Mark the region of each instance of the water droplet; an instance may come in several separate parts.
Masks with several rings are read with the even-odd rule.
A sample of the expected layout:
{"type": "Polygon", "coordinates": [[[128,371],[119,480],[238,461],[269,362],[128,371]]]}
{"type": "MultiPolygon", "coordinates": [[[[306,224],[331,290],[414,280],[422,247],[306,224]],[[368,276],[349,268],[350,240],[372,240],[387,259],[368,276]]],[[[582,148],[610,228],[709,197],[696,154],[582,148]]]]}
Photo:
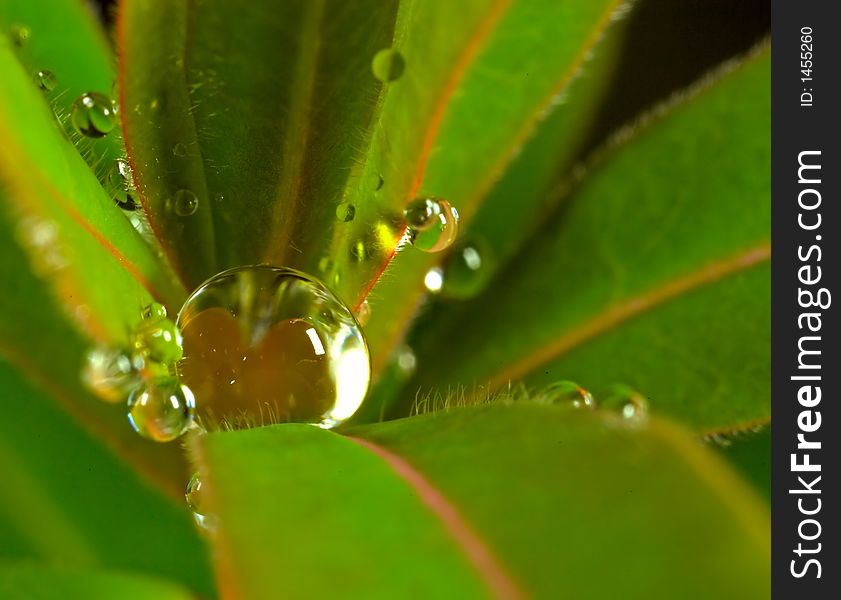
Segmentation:
{"type": "Polygon", "coordinates": [[[387,48],[377,52],[372,61],[372,71],[375,77],[383,83],[387,83],[395,81],[401,77],[405,69],[405,60],[399,52],[391,48],[387,48]]]}
{"type": "Polygon", "coordinates": [[[417,358],[410,346],[404,345],[397,351],[396,360],[396,365],[403,377],[407,378],[413,375],[417,367],[417,358]]]}
{"type": "Polygon", "coordinates": [[[106,181],[106,188],[119,208],[128,211],[134,211],[138,208],[133,181],[128,161],[124,159],[116,159],[108,173],[106,181]]]}
{"type": "Polygon", "coordinates": [[[605,409],[617,411],[623,418],[631,420],[637,420],[646,419],[648,412],[648,405],[644,396],[632,388],[626,385],[613,385],[600,404],[605,409]]]}
{"type": "Polygon", "coordinates": [[[173,209],[176,215],[183,217],[191,216],[196,213],[199,203],[198,197],[191,190],[181,189],[176,192],[173,197],[172,202],[173,209]]]}
{"type": "Polygon", "coordinates": [[[187,431],[193,421],[195,401],[191,390],[173,377],[162,377],[142,384],[133,391],[128,401],[128,418],[133,428],[142,436],[155,441],[164,442],[174,440],[187,431]]]}
{"type": "Polygon", "coordinates": [[[19,48],[25,46],[28,42],[31,36],[31,32],[29,28],[23,25],[15,24],[10,27],[9,34],[9,38],[13,45],[19,48]]]}
{"type": "Polygon", "coordinates": [[[440,293],[447,298],[465,299],[473,297],[483,290],[489,281],[495,266],[493,253],[487,244],[479,240],[472,240],[459,245],[447,258],[443,266],[443,285],[440,293]]]}
{"type": "Polygon", "coordinates": [[[355,317],[358,323],[363,326],[366,325],[370,318],[371,314],[371,306],[366,298],[359,307],[355,315],[355,317]]]}
{"type": "Polygon", "coordinates": [[[95,92],[89,92],[81,95],[74,103],[71,109],[71,120],[73,125],[78,132],[87,137],[98,138],[104,136],[114,129],[117,123],[117,110],[112,100],[103,94],[95,92]]]}
{"type": "Polygon", "coordinates": [[[131,392],[139,383],[138,371],[142,364],[137,364],[128,353],[118,350],[102,347],[91,349],[87,354],[82,374],[83,381],[89,389],[104,401],[114,403],[126,400],[131,392]]]}
{"type": "Polygon", "coordinates": [[[349,222],[353,220],[355,216],[356,210],[354,205],[349,203],[344,202],[344,203],[339,204],[336,210],[336,216],[339,221],[344,222],[349,222]]]}
{"type": "Polygon", "coordinates": [[[142,317],[144,320],[155,319],[162,319],[167,317],[167,310],[165,306],[157,302],[153,302],[143,308],[142,317]]]}
{"type": "Polygon", "coordinates": [[[383,188],[384,182],[384,177],[380,174],[374,174],[371,179],[372,183],[372,187],[374,191],[378,191],[383,188]]]}
{"type": "Polygon", "coordinates": [[[253,266],[228,270],[208,280],[193,293],[179,312],[178,323],[184,337],[184,357],[179,367],[182,378],[199,396],[198,418],[207,428],[224,423],[233,427],[244,427],[255,423],[278,422],[309,422],[331,427],[349,418],[364,400],[370,377],[369,355],[365,340],[349,309],[316,279],[295,270],[265,266],[253,266]]]}
{"type": "Polygon", "coordinates": [[[570,381],[561,381],[549,385],[537,394],[536,399],[539,402],[554,404],[568,405],[578,409],[595,409],[595,402],[593,397],[589,391],[575,383],[570,381]]]}
{"type": "Polygon", "coordinates": [[[448,201],[434,198],[418,198],[409,204],[405,210],[404,215],[408,228],[408,240],[414,247],[427,252],[438,252],[450,246],[456,238],[458,231],[458,211],[448,201]]]}
{"type": "Polygon", "coordinates": [[[49,92],[55,89],[57,81],[55,76],[50,70],[39,70],[34,74],[33,78],[36,84],[41,90],[49,92]]]}
{"type": "Polygon", "coordinates": [[[173,155],[178,157],[182,157],[186,156],[187,152],[186,146],[183,143],[179,142],[173,146],[172,151],[173,155]]]}
{"type": "Polygon", "coordinates": [[[429,292],[436,294],[440,292],[445,285],[444,272],[440,267],[434,267],[426,273],[424,280],[424,285],[429,292]]]}
{"type": "Polygon", "coordinates": [[[182,335],[175,323],[171,320],[166,318],[150,318],[142,321],[137,327],[134,334],[134,347],[142,355],[155,362],[166,365],[178,361],[182,356],[182,335]]]}
{"type": "Polygon", "coordinates": [[[191,512],[197,526],[202,530],[210,533],[215,530],[215,518],[208,513],[202,490],[203,486],[200,476],[197,472],[190,479],[185,490],[185,500],[188,508],[191,512]]]}

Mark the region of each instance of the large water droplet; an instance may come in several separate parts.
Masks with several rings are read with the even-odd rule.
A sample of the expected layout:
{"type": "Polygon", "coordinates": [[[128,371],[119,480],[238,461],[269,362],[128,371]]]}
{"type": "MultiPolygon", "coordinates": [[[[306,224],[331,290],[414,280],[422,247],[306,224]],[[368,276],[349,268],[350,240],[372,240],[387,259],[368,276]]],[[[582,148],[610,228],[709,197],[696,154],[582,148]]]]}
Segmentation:
{"type": "Polygon", "coordinates": [[[438,252],[450,246],[456,238],[458,233],[458,212],[452,204],[445,200],[433,198],[418,198],[410,203],[405,209],[404,214],[408,229],[408,240],[414,247],[427,252],[438,252]]]}
{"type": "Polygon", "coordinates": [[[599,403],[603,408],[616,411],[625,419],[638,421],[646,418],[648,413],[648,405],[644,396],[632,388],[626,385],[614,385],[599,403]]]}
{"type": "Polygon", "coordinates": [[[472,240],[457,246],[448,257],[443,267],[441,295],[449,298],[464,299],[473,297],[483,290],[489,281],[495,265],[493,253],[487,244],[478,240],[472,240]]]}
{"type": "Polygon", "coordinates": [[[139,353],[152,361],[165,365],[173,363],[181,359],[183,353],[182,346],[182,335],[173,321],[164,317],[154,317],[142,320],[134,332],[134,346],[139,353]]]}
{"type": "Polygon", "coordinates": [[[199,420],[208,428],[223,424],[236,428],[269,422],[309,422],[331,427],[349,418],[364,400],[370,377],[368,349],[361,331],[350,310],[316,279],[295,270],[266,266],[253,266],[228,270],[210,279],[197,289],[181,309],[177,320],[184,337],[184,356],[179,368],[183,381],[195,391],[199,399],[197,410],[199,420]]]}
{"type": "Polygon", "coordinates": [[[138,369],[142,366],[127,353],[120,350],[101,347],[89,350],[83,369],[82,378],[87,387],[103,400],[111,403],[125,401],[139,382],[138,369]]]}
{"type": "Polygon", "coordinates": [[[372,72],[377,79],[385,83],[393,82],[401,77],[405,69],[405,61],[402,55],[398,51],[388,48],[379,51],[374,57],[372,63],[372,72]]]}
{"type": "Polygon", "coordinates": [[[164,442],[174,440],[186,432],[193,422],[195,403],[194,397],[190,389],[171,376],[151,380],[142,384],[133,391],[128,401],[128,418],[133,428],[142,436],[155,441],[164,442]]]}
{"type": "Polygon", "coordinates": [[[106,187],[118,207],[127,211],[133,211],[137,209],[138,205],[131,172],[128,162],[124,159],[116,159],[112,165],[108,173],[106,181],[106,187]]]}
{"type": "Polygon", "coordinates": [[[87,137],[98,138],[104,136],[114,129],[117,123],[117,110],[111,99],[101,93],[93,92],[87,92],[78,97],[71,109],[71,122],[78,132],[87,137]]]}
{"type": "Polygon", "coordinates": [[[355,206],[351,203],[343,202],[337,206],[336,212],[336,216],[339,221],[344,222],[349,222],[353,220],[355,216],[356,212],[355,206]]]}
{"type": "Polygon", "coordinates": [[[595,400],[590,392],[576,383],[571,381],[561,381],[552,384],[546,387],[536,395],[536,399],[542,402],[556,404],[567,405],[577,409],[595,409],[595,400]]]}
{"type": "Polygon", "coordinates": [[[186,217],[195,214],[198,208],[199,202],[198,198],[195,193],[190,190],[182,189],[176,192],[172,199],[172,209],[174,210],[175,214],[181,217],[186,217]]]}
{"type": "Polygon", "coordinates": [[[185,500],[187,505],[193,516],[195,524],[202,530],[211,533],[215,530],[215,518],[208,513],[204,496],[202,480],[197,472],[190,479],[185,490],[185,500]]]}
{"type": "Polygon", "coordinates": [[[50,70],[39,70],[34,74],[33,78],[36,84],[41,90],[49,92],[55,89],[57,81],[55,76],[50,70]]]}

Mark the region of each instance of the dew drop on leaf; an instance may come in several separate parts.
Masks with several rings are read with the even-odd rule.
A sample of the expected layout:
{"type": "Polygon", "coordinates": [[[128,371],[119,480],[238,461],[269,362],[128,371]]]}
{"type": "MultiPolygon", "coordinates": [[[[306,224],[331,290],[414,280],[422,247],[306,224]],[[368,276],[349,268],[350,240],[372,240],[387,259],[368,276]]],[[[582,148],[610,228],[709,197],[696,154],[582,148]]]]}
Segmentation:
{"type": "Polygon", "coordinates": [[[143,383],[134,390],[128,399],[128,419],[134,429],[142,436],[158,442],[168,442],[180,437],[193,424],[195,401],[191,390],[173,377],[159,377],[143,383]]]}
{"type": "Polygon", "coordinates": [[[602,408],[615,411],[624,418],[629,420],[638,421],[645,419],[648,414],[648,404],[644,396],[632,388],[626,385],[614,385],[610,389],[602,401],[599,402],[602,408]]]}
{"type": "Polygon", "coordinates": [[[411,202],[404,211],[404,216],[408,229],[408,240],[414,247],[427,252],[438,252],[447,248],[454,242],[458,233],[458,212],[452,204],[445,200],[434,198],[418,198],[411,202]]]}
{"type": "Polygon", "coordinates": [[[20,48],[27,44],[31,36],[31,32],[29,28],[23,25],[15,24],[10,27],[9,32],[9,38],[12,44],[17,47],[20,48]]]}
{"type": "Polygon", "coordinates": [[[75,129],[84,136],[94,138],[103,137],[115,128],[117,121],[117,113],[116,108],[112,100],[103,94],[95,92],[87,92],[78,97],[71,108],[71,121],[75,129]]]}
{"type": "Polygon", "coordinates": [[[339,204],[336,210],[336,216],[339,221],[344,222],[349,222],[353,220],[356,213],[356,209],[354,205],[349,203],[344,202],[344,203],[339,204]]]}
{"type": "Polygon", "coordinates": [[[201,530],[206,532],[211,533],[215,530],[215,519],[208,513],[202,489],[203,487],[202,481],[198,473],[192,476],[185,489],[185,500],[188,508],[191,512],[195,523],[201,530]]]}
{"type": "Polygon", "coordinates": [[[371,186],[374,191],[378,191],[383,188],[384,182],[384,177],[380,174],[374,174],[371,178],[371,186]]]}
{"type": "Polygon", "coordinates": [[[129,354],[124,351],[102,347],[91,349],[87,354],[82,372],[82,379],[86,386],[101,399],[107,402],[124,402],[139,382],[138,366],[129,354]]]}
{"type": "Polygon", "coordinates": [[[383,83],[387,83],[395,81],[401,77],[405,69],[405,60],[399,52],[390,48],[378,51],[375,55],[372,62],[372,71],[375,77],[383,83]]]}
{"type": "Polygon", "coordinates": [[[50,70],[37,70],[34,75],[33,78],[37,86],[42,90],[48,92],[52,91],[55,89],[57,81],[55,76],[50,70]]]}
{"type": "Polygon", "coordinates": [[[134,333],[134,346],[139,354],[155,362],[165,365],[173,363],[181,359],[183,353],[182,344],[182,335],[173,321],[164,317],[153,317],[141,321],[134,333]]]}
{"type": "Polygon", "coordinates": [[[183,143],[179,142],[173,145],[172,151],[173,155],[177,157],[182,157],[186,156],[187,152],[186,147],[183,143]]]}
{"type": "Polygon", "coordinates": [[[167,311],[164,305],[156,302],[153,302],[143,308],[142,313],[142,317],[146,320],[167,318],[167,311]]]}
{"type": "Polygon", "coordinates": [[[490,247],[481,240],[471,240],[457,246],[447,258],[443,266],[443,285],[441,289],[441,295],[448,298],[463,299],[472,298],[482,291],[489,281],[493,272],[495,265],[494,255],[490,247]]]}
{"type": "Polygon", "coordinates": [[[108,173],[106,181],[106,187],[108,192],[112,197],[116,205],[123,210],[128,211],[135,211],[138,207],[132,176],[128,162],[124,159],[116,159],[112,165],[108,173]]]}
{"type": "Polygon", "coordinates": [[[309,422],[329,428],[349,418],[363,402],[369,383],[370,369],[368,349],[360,327],[349,309],[319,281],[308,275],[291,269],[267,266],[251,266],[228,270],[209,279],[192,294],[179,312],[178,325],[184,336],[184,356],[178,367],[182,380],[194,390],[198,398],[197,413],[199,422],[207,428],[218,426],[245,427],[274,422],[309,422]]]}
{"type": "Polygon", "coordinates": [[[184,217],[190,216],[196,213],[199,204],[199,200],[195,193],[190,190],[182,189],[176,192],[173,197],[171,202],[173,210],[177,216],[184,217]]]}
{"type": "Polygon", "coordinates": [[[576,383],[569,381],[561,381],[552,384],[546,387],[536,395],[536,399],[540,402],[570,406],[577,409],[595,409],[595,400],[590,392],[576,383]]]}

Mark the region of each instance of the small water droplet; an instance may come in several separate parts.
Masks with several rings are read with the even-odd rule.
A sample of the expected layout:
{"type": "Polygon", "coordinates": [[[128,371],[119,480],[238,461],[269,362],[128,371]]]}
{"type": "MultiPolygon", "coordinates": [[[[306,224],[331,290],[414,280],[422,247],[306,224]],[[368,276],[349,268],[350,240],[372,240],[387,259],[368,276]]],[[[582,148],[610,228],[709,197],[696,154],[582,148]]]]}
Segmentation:
{"type": "Polygon", "coordinates": [[[396,365],[403,377],[407,378],[413,375],[417,367],[417,359],[415,353],[408,345],[404,345],[397,351],[396,360],[396,365]]]}
{"type": "Polygon", "coordinates": [[[178,157],[182,157],[186,156],[187,152],[186,146],[183,143],[179,142],[173,145],[172,151],[173,155],[178,157]]]}
{"type": "Polygon", "coordinates": [[[142,364],[137,364],[127,352],[103,347],[99,347],[91,350],[87,353],[82,374],[83,381],[89,389],[104,401],[114,403],[126,400],[131,392],[139,383],[138,371],[142,364]]]}
{"type": "Polygon", "coordinates": [[[459,216],[457,211],[453,205],[445,200],[434,198],[418,198],[409,204],[404,211],[404,216],[408,229],[408,240],[414,247],[427,252],[437,252],[445,249],[450,246],[457,237],[459,216]]]}
{"type": "Polygon", "coordinates": [[[167,310],[165,306],[157,302],[153,302],[143,308],[142,317],[144,320],[157,319],[162,319],[167,317],[167,310]]]}
{"type": "Polygon", "coordinates": [[[134,347],[142,355],[153,361],[164,365],[173,363],[181,359],[183,353],[181,332],[172,320],[165,318],[150,318],[142,321],[137,327],[134,333],[134,347]]]}
{"type": "Polygon", "coordinates": [[[57,82],[54,74],[48,70],[39,70],[34,74],[33,78],[36,84],[41,90],[49,92],[54,90],[57,82]]]}
{"type": "Polygon", "coordinates": [[[104,136],[114,129],[117,123],[117,112],[116,107],[112,100],[103,94],[95,92],[87,92],[78,97],[71,109],[71,122],[78,132],[87,137],[98,138],[104,136]]]}
{"type": "Polygon", "coordinates": [[[435,294],[439,293],[445,285],[444,271],[439,267],[434,267],[426,273],[424,280],[424,285],[429,292],[435,294]]]}
{"type": "Polygon", "coordinates": [[[349,222],[353,220],[356,214],[356,210],[354,205],[346,202],[342,202],[344,203],[339,204],[336,210],[336,216],[339,221],[344,222],[349,222]]]}
{"type": "Polygon", "coordinates": [[[364,337],[350,310],[319,281],[306,274],[289,269],[266,266],[251,266],[228,270],[208,280],[193,293],[179,312],[178,325],[184,336],[184,358],[178,366],[182,379],[199,397],[198,420],[208,428],[223,422],[234,428],[271,422],[308,422],[331,427],[349,418],[359,407],[366,393],[370,377],[369,355],[364,337]]]}
{"type": "Polygon", "coordinates": [[[590,392],[576,383],[569,381],[561,381],[552,384],[546,387],[536,395],[536,400],[543,403],[567,405],[577,409],[595,409],[595,400],[590,392]]]}
{"type": "Polygon", "coordinates": [[[372,187],[374,191],[378,191],[383,188],[384,182],[384,177],[380,174],[374,174],[372,177],[372,187]]]}
{"type": "Polygon", "coordinates": [[[210,533],[215,532],[215,518],[208,513],[202,489],[203,485],[199,474],[195,473],[190,479],[185,490],[185,500],[188,508],[191,512],[197,526],[203,531],[210,533]]]}
{"type": "Polygon", "coordinates": [[[644,396],[632,388],[626,385],[613,385],[600,403],[600,405],[607,410],[614,410],[625,419],[638,421],[646,418],[648,414],[648,404],[644,396]]]}
{"type": "Polygon", "coordinates": [[[490,247],[481,240],[471,240],[463,244],[459,244],[447,258],[443,266],[443,285],[440,293],[447,298],[465,299],[474,297],[485,288],[490,279],[495,266],[494,256],[490,247]]]}
{"type": "Polygon", "coordinates": [[[108,173],[106,181],[106,188],[119,208],[126,211],[135,211],[138,206],[132,176],[128,162],[124,159],[116,159],[112,165],[108,173]]]}
{"type": "Polygon", "coordinates": [[[175,214],[181,217],[186,217],[195,214],[198,208],[199,202],[198,198],[195,193],[190,190],[182,189],[175,193],[172,200],[172,204],[175,214]]]}
{"type": "Polygon", "coordinates": [[[359,324],[363,326],[367,324],[370,318],[371,314],[371,306],[366,298],[359,307],[355,315],[356,319],[359,324]]]}
{"type": "Polygon", "coordinates": [[[405,69],[405,60],[399,52],[391,48],[386,48],[377,52],[372,61],[372,71],[375,77],[383,83],[387,83],[395,81],[401,77],[405,69]]]}
{"type": "Polygon", "coordinates": [[[143,383],[134,390],[128,400],[128,418],[133,428],[142,436],[158,442],[167,442],[180,437],[192,425],[195,405],[194,397],[190,389],[173,377],[162,377],[143,383]]]}
{"type": "Polygon", "coordinates": [[[31,32],[29,28],[23,25],[15,24],[10,27],[9,34],[10,40],[14,46],[21,48],[27,44],[31,36],[31,32]]]}

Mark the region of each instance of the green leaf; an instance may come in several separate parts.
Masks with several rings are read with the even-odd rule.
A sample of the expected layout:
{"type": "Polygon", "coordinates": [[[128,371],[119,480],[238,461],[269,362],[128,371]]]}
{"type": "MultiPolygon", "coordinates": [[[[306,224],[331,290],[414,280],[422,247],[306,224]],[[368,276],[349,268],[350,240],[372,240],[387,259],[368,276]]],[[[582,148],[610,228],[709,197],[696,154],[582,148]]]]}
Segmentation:
{"type": "Polygon", "coordinates": [[[11,37],[16,55],[30,76],[42,70],[53,72],[56,79],[56,89],[44,93],[59,116],[65,131],[102,181],[106,176],[113,161],[125,154],[119,132],[98,139],[85,138],[73,129],[69,119],[72,104],[84,92],[98,92],[110,97],[115,79],[112,51],[89,7],[82,0],[51,0],[47,3],[28,0],[3,0],[0,4],[0,29],[11,37]],[[25,41],[14,42],[20,39],[21,31],[25,31],[25,41]]]}
{"type": "Polygon", "coordinates": [[[771,495],[771,426],[758,431],[752,430],[722,434],[715,434],[711,436],[711,445],[744,475],[746,479],[770,501],[771,495]]]}
{"type": "Polygon", "coordinates": [[[656,420],[634,427],[615,416],[523,402],[509,406],[482,406],[375,425],[353,431],[354,437],[344,437],[309,426],[290,424],[245,431],[215,433],[193,440],[210,510],[219,519],[215,553],[221,593],[241,598],[271,598],[281,590],[288,596],[451,597],[709,598],[714,597],[763,598],[769,594],[770,534],[767,508],[713,455],[673,426],[656,420]]]}
{"type": "Polygon", "coordinates": [[[765,47],[739,65],[731,64],[703,84],[625,130],[591,160],[577,180],[562,190],[562,205],[483,294],[468,302],[433,305],[412,335],[418,358],[419,376],[402,396],[410,400],[419,387],[422,391],[466,386],[468,394],[482,396],[519,379],[534,387],[569,378],[599,394],[612,384],[622,383],[638,389],[657,412],[672,415],[703,431],[741,426],[769,419],[770,277],[769,132],[769,53],[765,47]]]}
{"type": "Polygon", "coordinates": [[[29,76],[25,73],[10,49],[0,44],[0,68],[4,74],[4,84],[0,89],[0,136],[5,140],[0,150],[0,185],[3,189],[5,219],[13,226],[5,235],[17,240],[30,256],[31,268],[51,284],[56,296],[82,331],[98,341],[124,345],[128,342],[128,333],[139,321],[141,308],[155,297],[175,308],[184,300],[184,294],[153,250],[109,198],[71,144],[63,137],[54,117],[29,76]]]}
{"type": "Polygon", "coordinates": [[[88,600],[112,600],[116,598],[123,600],[187,600],[192,597],[188,592],[172,583],[128,573],[93,570],[71,570],[64,568],[54,568],[31,564],[0,564],[0,596],[7,600],[51,600],[59,598],[84,598],[88,600]]]}
{"type": "MultiPolygon", "coordinates": [[[[13,536],[0,540],[0,558],[27,558],[49,564],[79,567],[101,566],[150,573],[177,581],[206,596],[214,595],[204,547],[197,535],[183,504],[176,504],[142,482],[135,471],[114,457],[99,440],[84,430],[66,414],[56,409],[52,399],[28,382],[7,363],[0,361],[0,387],[3,391],[2,408],[4,417],[0,422],[0,471],[3,475],[3,485],[0,489],[0,531],[9,531],[13,536]]],[[[141,451],[155,455],[156,447],[147,441],[141,451]]]]}

